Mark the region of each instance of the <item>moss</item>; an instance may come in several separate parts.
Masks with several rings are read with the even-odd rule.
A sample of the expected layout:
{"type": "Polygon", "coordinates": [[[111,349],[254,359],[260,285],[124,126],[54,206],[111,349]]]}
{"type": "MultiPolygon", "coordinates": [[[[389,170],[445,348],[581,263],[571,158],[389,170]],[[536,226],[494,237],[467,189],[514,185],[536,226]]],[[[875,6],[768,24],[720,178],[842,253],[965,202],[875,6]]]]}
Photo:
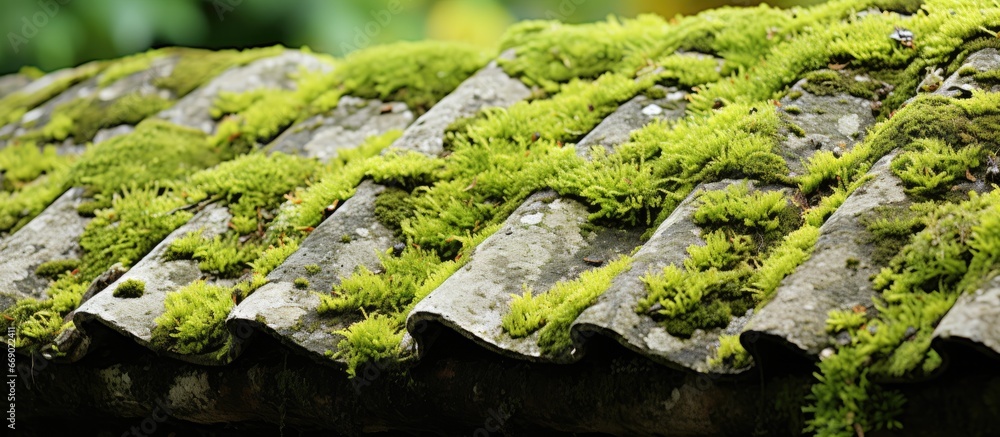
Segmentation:
{"type": "Polygon", "coordinates": [[[123,191],[123,195],[114,197],[110,208],[98,211],[96,217],[89,223],[80,239],[80,244],[84,251],[82,270],[86,278],[94,278],[116,262],[122,263],[123,267],[128,268],[140,259],[171,232],[191,218],[192,214],[186,211],[175,211],[183,202],[178,199],[166,196],[159,196],[159,190],[156,186],[149,188],[131,188],[123,191]]]}
{"type": "Polygon", "coordinates": [[[979,166],[983,153],[981,148],[977,145],[956,149],[938,139],[917,139],[906,147],[906,151],[897,156],[891,164],[891,170],[906,184],[906,193],[917,196],[928,196],[941,193],[951,187],[956,179],[965,178],[972,170],[979,166]]]}
{"type": "Polygon", "coordinates": [[[321,300],[317,311],[321,314],[338,313],[363,309],[367,311],[396,312],[405,308],[413,301],[420,286],[442,261],[428,251],[408,247],[398,258],[385,253],[379,254],[384,272],[380,274],[374,273],[361,265],[356,273],[342,279],[329,295],[321,295],[321,300]]]}
{"type": "Polygon", "coordinates": [[[745,182],[730,185],[722,190],[705,192],[698,198],[700,203],[692,217],[695,224],[715,229],[724,227],[738,234],[750,234],[765,248],[785,235],[789,230],[797,228],[801,221],[797,210],[782,191],[763,192],[758,190],[751,193],[745,182]]]}
{"type": "Polygon", "coordinates": [[[145,291],[145,281],[134,279],[128,279],[117,286],[113,293],[113,297],[124,298],[137,298],[142,296],[145,291]]]}
{"type": "Polygon", "coordinates": [[[566,353],[573,347],[570,335],[570,325],[587,307],[591,306],[610,285],[613,278],[622,272],[629,269],[632,261],[630,257],[621,257],[599,268],[586,271],[577,278],[569,281],[561,281],[543,294],[533,296],[530,289],[526,290],[523,295],[517,295],[510,301],[510,310],[503,317],[501,325],[505,332],[516,338],[525,337],[540,330],[538,343],[543,352],[550,354],[566,353]]]}
{"type": "Polygon", "coordinates": [[[787,97],[791,100],[796,100],[802,96],[803,94],[801,91],[797,90],[792,90],[787,93],[787,97]]]}
{"type": "Polygon", "coordinates": [[[869,320],[865,311],[860,311],[831,310],[828,314],[826,325],[826,332],[833,334],[840,332],[847,332],[853,335],[869,320]]]}
{"type": "Polygon", "coordinates": [[[134,132],[105,141],[88,149],[70,171],[71,183],[78,186],[88,186],[92,192],[109,195],[131,184],[140,185],[182,177],[219,162],[219,156],[205,147],[205,135],[200,131],[178,126],[151,118],[139,124],[134,132]]]}
{"type": "Polygon", "coordinates": [[[53,201],[64,192],[63,187],[67,178],[67,170],[58,170],[50,174],[44,175],[23,186],[15,194],[0,190],[0,233],[7,232],[15,232],[28,223],[39,214],[53,201]]]}
{"type": "Polygon", "coordinates": [[[745,183],[736,183],[721,190],[705,192],[699,196],[699,205],[691,219],[701,226],[704,245],[695,244],[687,248],[689,257],[684,260],[683,269],[671,264],[659,272],[652,272],[641,278],[648,294],[637,304],[636,313],[649,315],[662,324],[671,335],[686,338],[691,336],[696,329],[727,328],[733,316],[739,316],[770,298],[780,281],[808,258],[819,235],[818,228],[807,225],[802,227],[797,208],[793,207],[781,191],[750,192],[745,183]]]}
{"type": "Polygon", "coordinates": [[[223,322],[234,305],[234,301],[230,288],[208,284],[200,279],[167,295],[165,301],[165,312],[155,320],[156,326],[152,332],[152,343],[161,348],[180,354],[200,354],[223,348],[228,338],[223,322]]]}
{"type": "Polygon", "coordinates": [[[643,73],[661,67],[681,85],[690,86],[718,79],[716,60],[710,58],[691,61],[688,55],[676,56],[678,50],[718,55],[725,61],[721,69],[722,75],[757,64],[760,57],[781,40],[773,37],[769,29],[784,28],[792,23],[790,13],[762,6],[755,8],[718,8],[668,23],[659,17],[648,15],[623,20],[611,17],[607,21],[584,25],[570,26],[555,22],[527,21],[511,27],[501,41],[501,50],[514,49],[518,56],[511,60],[500,59],[500,63],[508,73],[520,77],[530,85],[538,85],[550,91],[575,78],[595,78],[609,71],[631,75],[643,73]]]}
{"type": "Polygon", "coordinates": [[[203,238],[200,232],[190,232],[182,237],[175,239],[169,244],[165,253],[165,257],[172,260],[187,259],[192,259],[203,243],[203,238]]]}
{"type": "Polygon", "coordinates": [[[25,93],[20,91],[12,93],[0,99],[0,127],[19,120],[27,112],[46,102],[76,84],[92,77],[98,73],[104,68],[105,64],[101,63],[90,63],[62,74],[46,86],[31,93],[25,93]]]}
{"type": "MultiPolygon", "coordinates": [[[[806,163],[807,173],[800,178],[800,188],[808,194],[838,179],[840,184],[849,184],[862,177],[876,160],[896,148],[904,148],[913,144],[914,139],[936,139],[957,149],[992,144],[998,139],[995,132],[1000,125],[1000,113],[997,109],[1000,98],[993,93],[975,93],[971,98],[960,100],[926,95],[917,97],[914,101],[896,113],[892,119],[877,124],[863,142],[839,158],[828,152],[822,151],[815,153],[806,163]]],[[[928,146],[924,140],[917,145],[928,146]]]]}
{"type": "Polygon", "coordinates": [[[809,73],[805,77],[806,81],[802,86],[803,89],[813,94],[821,96],[829,96],[841,94],[849,94],[853,96],[873,100],[878,100],[878,90],[884,86],[880,83],[872,80],[858,81],[843,72],[827,70],[822,70],[809,73]]]}
{"type": "Polygon", "coordinates": [[[79,259],[63,259],[59,260],[54,260],[43,263],[36,268],[35,273],[38,276],[50,279],[55,279],[60,275],[66,272],[70,272],[79,268],[81,263],[79,259]]]}
{"type": "Polygon", "coordinates": [[[67,168],[73,159],[66,156],[60,156],[54,146],[47,146],[41,147],[32,142],[21,143],[17,142],[0,149],[0,190],[11,193],[19,191],[27,184],[45,174],[52,173],[67,168]]]}
{"type": "Polygon", "coordinates": [[[409,193],[401,189],[389,188],[382,192],[376,199],[374,212],[379,221],[388,228],[399,234],[402,230],[401,225],[403,221],[413,215],[413,209],[408,201],[409,193]]]}
{"type": "Polygon", "coordinates": [[[907,244],[912,236],[923,228],[924,224],[920,217],[919,209],[897,206],[878,206],[870,213],[861,217],[861,224],[866,227],[869,236],[866,242],[874,246],[871,260],[875,265],[882,266],[887,265],[890,259],[899,253],[902,248],[907,244]]]}
{"type": "Polygon", "coordinates": [[[1000,192],[994,191],[984,196],[971,192],[967,201],[928,206],[920,219],[924,229],[915,234],[873,281],[873,287],[881,293],[875,300],[878,317],[864,322],[868,329],[855,329],[862,317],[843,313],[832,313],[828,325],[833,329],[844,328],[853,336],[850,344],[838,347],[834,355],[820,362],[818,380],[811,390],[810,403],[803,411],[810,415],[807,431],[815,431],[823,435],[846,435],[858,428],[869,430],[902,427],[895,417],[901,412],[904,399],[898,392],[871,382],[874,377],[896,379],[906,376],[925,376],[941,364],[941,356],[929,348],[935,327],[961,294],[973,291],[993,275],[1000,260],[1000,232],[1000,192]]]}
{"type": "Polygon", "coordinates": [[[351,242],[352,241],[352,237],[348,234],[343,234],[340,239],[340,242],[344,244],[347,244],[351,242]]]}
{"type": "Polygon", "coordinates": [[[308,275],[313,275],[317,274],[321,272],[321,269],[319,265],[315,264],[309,264],[304,266],[304,269],[308,275]]]}
{"type": "Polygon", "coordinates": [[[188,49],[184,50],[169,76],[157,79],[154,84],[159,87],[172,91],[177,98],[183,97],[208,80],[218,75],[230,67],[245,65],[261,58],[279,55],[284,49],[278,45],[273,47],[249,49],[241,51],[231,50],[211,51],[188,49]]]}
{"type": "Polygon", "coordinates": [[[744,368],[749,367],[752,363],[752,359],[749,353],[744,349],[739,340],[739,335],[724,335],[720,337],[720,343],[715,352],[715,356],[709,359],[709,365],[715,367],[726,366],[732,368],[744,368]]]}
{"type": "Polygon", "coordinates": [[[95,217],[99,210],[107,208],[111,206],[110,200],[105,198],[99,201],[90,200],[81,202],[76,209],[78,214],[83,217],[95,217]]]}
{"type": "Polygon", "coordinates": [[[786,112],[793,115],[797,115],[802,113],[802,109],[797,106],[793,105],[786,105],[781,108],[786,112]]]}
{"type": "Polygon", "coordinates": [[[858,258],[850,257],[846,259],[845,260],[845,267],[849,269],[856,270],[857,270],[860,265],[860,261],[858,258]]]}
{"type": "Polygon", "coordinates": [[[403,102],[418,113],[424,112],[484,65],[491,55],[469,45],[439,42],[401,42],[357,51],[348,56],[333,72],[333,76],[340,85],[340,93],[358,97],[403,102]]]}
{"type": "Polygon", "coordinates": [[[404,335],[398,328],[398,324],[390,317],[379,314],[375,314],[357,323],[355,323],[344,329],[333,332],[344,337],[338,344],[338,350],[330,357],[344,360],[347,364],[347,372],[349,376],[355,377],[358,368],[369,362],[378,362],[395,358],[401,353],[400,343],[404,335]]]}
{"type": "Polygon", "coordinates": [[[299,277],[294,280],[293,284],[294,284],[295,288],[302,289],[306,289],[308,288],[310,284],[309,280],[304,277],[299,277]]]}
{"type": "Polygon", "coordinates": [[[98,76],[98,86],[104,88],[116,82],[120,79],[145,70],[149,69],[153,60],[167,54],[167,50],[151,50],[123,58],[112,63],[98,76]]]}

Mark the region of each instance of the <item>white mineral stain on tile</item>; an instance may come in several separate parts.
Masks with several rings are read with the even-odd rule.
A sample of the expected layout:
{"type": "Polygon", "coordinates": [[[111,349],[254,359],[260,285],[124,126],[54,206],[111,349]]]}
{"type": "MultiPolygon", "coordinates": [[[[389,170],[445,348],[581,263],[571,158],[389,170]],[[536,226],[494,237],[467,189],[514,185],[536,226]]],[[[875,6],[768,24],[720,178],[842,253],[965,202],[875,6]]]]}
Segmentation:
{"type": "Polygon", "coordinates": [[[860,126],[860,117],[856,114],[850,114],[842,117],[838,120],[838,132],[846,136],[852,136],[858,133],[860,126]]]}
{"type": "Polygon", "coordinates": [[[544,214],[540,212],[538,213],[523,216],[520,220],[521,224],[535,225],[541,222],[544,214]]]}

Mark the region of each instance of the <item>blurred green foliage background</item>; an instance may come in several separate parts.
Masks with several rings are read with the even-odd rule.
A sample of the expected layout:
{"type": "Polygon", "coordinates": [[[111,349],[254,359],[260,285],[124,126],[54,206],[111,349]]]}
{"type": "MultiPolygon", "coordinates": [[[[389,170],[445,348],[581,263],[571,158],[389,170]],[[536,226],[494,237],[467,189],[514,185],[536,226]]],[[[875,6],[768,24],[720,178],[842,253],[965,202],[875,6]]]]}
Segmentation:
{"type": "MultiPolygon", "coordinates": [[[[79,64],[89,60],[113,58],[155,47],[178,45],[216,49],[281,44],[291,47],[309,46],[312,50],[339,55],[368,45],[401,40],[439,39],[464,41],[492,48],[508,24],[525,19],[557,19],[568,22],[583,22],[603,19],[610,14],[632,16],[646,11],[669,17],[679,14],[692,14],[704,9],[726,5],[745,6],[760,3],[752,0],[622,0],[618,1],[596,0],[0,0],[0,25],[5,41],[0,46],[0,74],[15,71],[25,65],[37,66],[46,71],[79,64]]],[[[817,3],[823,0],[779,0],[771,3],[782,7],[817,3]]]]}

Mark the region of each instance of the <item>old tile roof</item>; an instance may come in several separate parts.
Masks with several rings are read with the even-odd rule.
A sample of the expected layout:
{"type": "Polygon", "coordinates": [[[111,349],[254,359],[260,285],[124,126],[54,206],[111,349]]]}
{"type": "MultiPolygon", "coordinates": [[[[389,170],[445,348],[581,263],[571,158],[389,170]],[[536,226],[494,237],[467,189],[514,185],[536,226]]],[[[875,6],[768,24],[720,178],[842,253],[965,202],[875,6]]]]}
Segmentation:
{"type": "Polygon", "coordinates": [[[989,2],[844,0],[805,9],[726,8],[668,21],[652,16],[575,26],[533,21],[511,28],[494,61],[467,47],[429,43],[377,47],[343,59],[281,48],[228,52],[167,49],[33,77],[31,72],[0,77],[0,231],[0,306],[17,348],[31,427],[53,430],[47,419],[73,413],[112,421],[86,429],[107,431],[165,408],[175,431],[196,424],[228,423],[267,433],[270,426],[333,430],[345,434],[398,430],[444,434],[589,432],[625,435],[861,434],[868,430],[933,435],[948,430],[985,435],[1000,434],[1000,282],[1000,201],[996,189],[1000,6],[989,2]],[[900,28],[914,32],[913,44],[893,38],[900,28]]]}

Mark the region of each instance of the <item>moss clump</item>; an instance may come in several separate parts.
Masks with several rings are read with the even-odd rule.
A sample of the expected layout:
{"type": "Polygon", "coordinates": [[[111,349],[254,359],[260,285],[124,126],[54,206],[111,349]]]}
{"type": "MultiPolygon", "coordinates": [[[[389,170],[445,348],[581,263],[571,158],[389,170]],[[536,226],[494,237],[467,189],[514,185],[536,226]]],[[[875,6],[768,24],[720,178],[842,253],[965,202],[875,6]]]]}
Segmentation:
{"type": "Polygon", "coordinates": [[[294,280],[293,284],[295,288],[302,289],[306,289],[310,286],[309,280],[304,277],[299,277],[294,280]]]}
{"type": "Polygon", "coordinates": [[[708,191],[699,196],[700,205],[693,215],[693,222],[698,225],[715,229],[724,227],[740,235],[750,235],[762,245],[761,251],[802,223],[797,210],[782,191],[756,191],[751,193],[745,181],[727,186],[724,190],[708,191]]]}
{"type": "Polygon", "coordinates": [[[319,265],[315,264],[309,264],[304,266],[304,269],[308,275],[313,275],[317,274],[321,272],[321,268],[319,265]]]}
{"type": "Polygon", "coordinates": [[[153,60],[167,54],[168,50],[151,50],[120,59],[110,64],[98,77],[98,85],[103,88],[108,86],[116,82],[120,79],[149,69],[153,60]]]}
{"type": "Polygon", "coordinates": [[[501,41],[501,50],[514,49],[517,55],[513,60],[500,59],[500,63],[510,74],[521,77],[528,85],[538,85],[550,91],[556,90],[559,84],[578,78],[595,78],[607,72],[633,75],[662,67],[670,81],[686,87],[710,82],[737,70],[755,65],[770,48],[781,41],[771,32],[791,27],[793,21],[786,11],[761,6],[756,8],[721,8],[667,22],[660,17],[649,15],[623,20],[613,17],[604,22],[573,26],[547,21],[526,21],[511,27],[501,41]],[[690,51],[720,56],[724,61],[721,67],[711,58],[690,59],[691,55],[677,55],[677,51],[690,51]]]}
{"type": "Polygon", "coordinates": [[[359,310],[387,312],[394,313],[407,307],[415,298],[419,288],[441,262],[437,257],[426,251],[408,247],[398,258],[385,253],[379,255],[385,274],[376,274],[361,265],[356,273],[341,280],[340,284],[336,285],[330,294],[321,296],[320,304],[317,310],[320,314],[333,313],[340,313],[359,310]]]}
{"type": "MultiPolygon", "coordinates": [[[[863,177],[875,161],[896,148],[910,148],[913,153],[930,146],[942,153],[951,153],[930,140],[937,140],[957,151],[970,147],[984,148],[1000,139],[996,134],[1000,125],[1000,97],[995,93],[974,93],[971,98],[959,100],[930,95],[922,95],[895,114],[892,119],[877,124],[863,142],[857,145],[849,152],[839,157],[825,151],[816,152],[806,163],[807,172],[799,178],[800,187],[805,194],[810,194],[834,182],[846,186],[863,177]]],[[[953,162],[971,161],[968,156],[956,155],[948,158],[958,160],[953,162]]],[[[924,179],[918,176],[922,169],[916,169],[915,183],[924,179]]],[[[932,163],[930,168],[940,168],[932,163]]],[[[944,175],[953,174],[946,170],[944,175]]],[[[964,177],[964,168],[961,173],[964,177]]]]}
{"type": "Polygon", "coordinates": [[[108,102],[101,101],[97,96],[77,99],[61,104],[54,109],[51,120],[40,130],[26,134],[23,138],[36,140],[40,142],[61,141],[71,136],[78,143],[84,143],[93,139],[99,130],[126,124],[136,124],[172,105],[173,101],[154,94],[144,94],[134,92],[108,102]]]}
{"type": "Polygon", "coordinates": [[[26,185],[43,175],[51,173],[67,168],[72,161],[71,157],[58,155],[55,146],[47,146],[41,147],[32,142],[21,143],[17,142],[0,149],[0,190],[10,193],[18,192],[26,185]]]}
{"type": "Polygon", "coordinates": [[[137,279],[128,279],[117,286],[113,293],[113,297],[124,298],[137,298],[142,296],[145,291],[145,282],[137,279]]]}
{"type": "Polygon", "coordinates": [[[921,217],[920,207],[911,208],[899,206],[878,206],[870,213],[861,218],[861,224],[865,226],[869,234],[868,243],[874,246],[872,261],[875,265],[884,266],[908,244],[912,236],[925,227],[921,217]]]}
{"type": "Polygon", "coordinates": [[[517,295],[510,301],[510,311],[504,315],[501,324],[505,332],[516,338],[526,337],[540,330],[538,343],[544,352],[550,354],[564,353],[573,348],[570,336],[570,325],[587,307],[591,306],[610,285],[613,278],[622,272],[629,269],[632,261],[630,257],[621,257],[597,269],[588,270],[575,279],[558,283],[545,293],[533,296],[530,289],[525,290],[523,295],[517,295]]]}
{"type": "Polygon", "coordinates": [[[838,313],[832,314],[828,324],[833,329],[846,330],[852,339],[850,344],[839,347],[834,355],[820,362],[818,381],[813,387],[806,413],[811,414],[806,431],[814,431],[821,435],[849,435],[858,427],[865,430],[891,429],[903,426],[894,418],[902,411],[903,397],[898,392],[871,382],[875,378],[900,378],[906,376],[924,377],[941,365],[942,359],[930,346],[935,327],[961,294],[971,292],[996,273],[1000,258],[1000,190],[983,195],[970,192],[970,198],[964,202],[934,205],[921,216],[924,229],[915,234],[873,281],[873,286],[881,295],[875,299],[878,316],[861,324],[861,317],[838,313]]]}
{"type": "Polygon", "coordinates": [[[200,131],[182,127],[154,119],[141,122],[132,133],[114,138],[89,148],[70,171],[71,184],[89,187],[92,192],[109,195],[131,184],[141,185],[179,178],[219,162],[219,155],[205,147],[205,135],[200,131]]]}
{"type": "Polygon", "coordinates": [[[80,244],[84,251],[82,270],[85,278],[93,279],[113,264],[119,261],[126,269],[139,260],[172,231],[188,221],[193,216],[189,212],[175,210],[184,203],[178,199],[166,196],[159,196],[159,188],[154,186],[150,188],[133,188],[124,190],[121,196],[116,196],[112,199],[111,208],[98,211],[95,218],[88,224],[80,240],[80,244]]]}
{"type": "Polygon", "coordinates": [[[344,360],[347,364],[347,374],[352,377],[356,376],[357,369],[366,363],[394,359],[401,353],[400,345],[404,333],[399,329],[398,324],[393,318],[380,314],[375,314],[334,333],[344,337],[338,344],[336,353],[330,354],[334,358],[344,360]]]}
{"type": "Polygon", "coordinates": [[[674,265],[667,266],[662,272],[651,272],[642,278],[648,295],[639,302],[636,311],[641,314],[647,314],[660,321],[670,334],[687,339],[696,329],[726,328],[734,316],[741,316],[749,309],[769,299],[780,280],[789,274],[809,256],[818,237],[818,229],[807,225],[790,232],[801,224],[797,211],[781,191],[751,193],[745,183],[738,183],[717,191],[708,191],[699,196],[700,205],[693,215],[693,221],[702,226],[705,245],[691,245],[682,269],[674,265]]]}
{"type": "Polygon", "coordinates": [[[0,127],[18,121],[28,111],[44,103],[76,84],[92,77],[103,69],[106,64],[100,63],[91,63],[76,68],[69,72],[62,74],[46,86],[31,93],[25,93],[20,91],[12,93],[0,99],[0,127]]]}
{"type": "Polygon", "coordinates": [[[745,368],[750,366],[753,361],[751,356],[743,347],[739,340],[739,335],[724,335],[719,338],[720,343],[716,350],[714,357],[709,358],[709,365],[714,367],[727,366],[731,368],[745,368]]]}
{"type": "Polygon", "coordinates": [[[955,149],[940,140],[934,139],[917,139],[907,147],[905,151],[895,158],[891,165],[892,172],[901,179],[907,187],[906,192],[912,195],[925,197],[941,193],[951,187],[956,179],[963,178],[970,174],[972,170],[979,166],[983,153],[981,147],[976,145],[955,149]]]}
{"type": "Polygon", "coordinates": [[[37,147],[33,142],[13,142],[0,150],[0,234],[15,231],[26,224],[64,191],[64,186],[69,168],[74,160],[71,156],[59,155],[54,146],[37,147]]]}
{"type": "Polygon", "coordinates": [[[491,55],[471,46],[457,43],[431,42],[403,42],[369,48],[352,53],[333,72],[332,76],[339,85],[341,94],[387,101],[401,101],[418,113],[423,113],[487,63],[491,55]]]}
{"type": "Polygon", "coordinates": [[[412,216],[413,212],[413,208],[408,201],[410,194],[404,190],[393,188],[388,188],[376,198],[374,213],[381,223],[398,234],[402,230],[401,225],[404,220],[412,216]]]}
{"type": "Polygon", "coordinates": [[[848,94],[857,97],[873,100],[877,100],[879,96],[877,92],[883,85],[879,82],[870,80],[864,81],[857,81],[843,72],[827,70],[822,70],[809,73],[805,77],[806,81],[802,86],[803,89],[813,94],[821,96],[829,96],[841,94],[848,94]]]}
{"type": "Polygon", "coordinates": [[[54,260],[43,263],[36,268],[35,274],[41,277],[52,279],[56,279],[60,275],[66,272],[70,272],[79,268],[81,263],[79,259],[64,259],[60,260],[54,260]]]}
{"type": "Polygon", "coordinates": [[[279,46],[265,48],[247,49],[242,51],[230,50],[213,51],[185,49],[173,69],[170,75],[155,81],[156,86],[170,90],[179,98],[185,96],[206,81],[218,75],[230,67],[244,65],[261,58],[280,55],[284,49],[279,46]]]}
{"type": "Polygon", "coordinates": [[[159,347],[180,354],[199,354],[222,348],[228,338],[223,322],[234,305],[234,301],[230,288],[208,284],[204,281],[199,280],[167,295],[165,301],[165,312],[155,320],[156,326],[152,332],[152,342],[159,347]]]}

